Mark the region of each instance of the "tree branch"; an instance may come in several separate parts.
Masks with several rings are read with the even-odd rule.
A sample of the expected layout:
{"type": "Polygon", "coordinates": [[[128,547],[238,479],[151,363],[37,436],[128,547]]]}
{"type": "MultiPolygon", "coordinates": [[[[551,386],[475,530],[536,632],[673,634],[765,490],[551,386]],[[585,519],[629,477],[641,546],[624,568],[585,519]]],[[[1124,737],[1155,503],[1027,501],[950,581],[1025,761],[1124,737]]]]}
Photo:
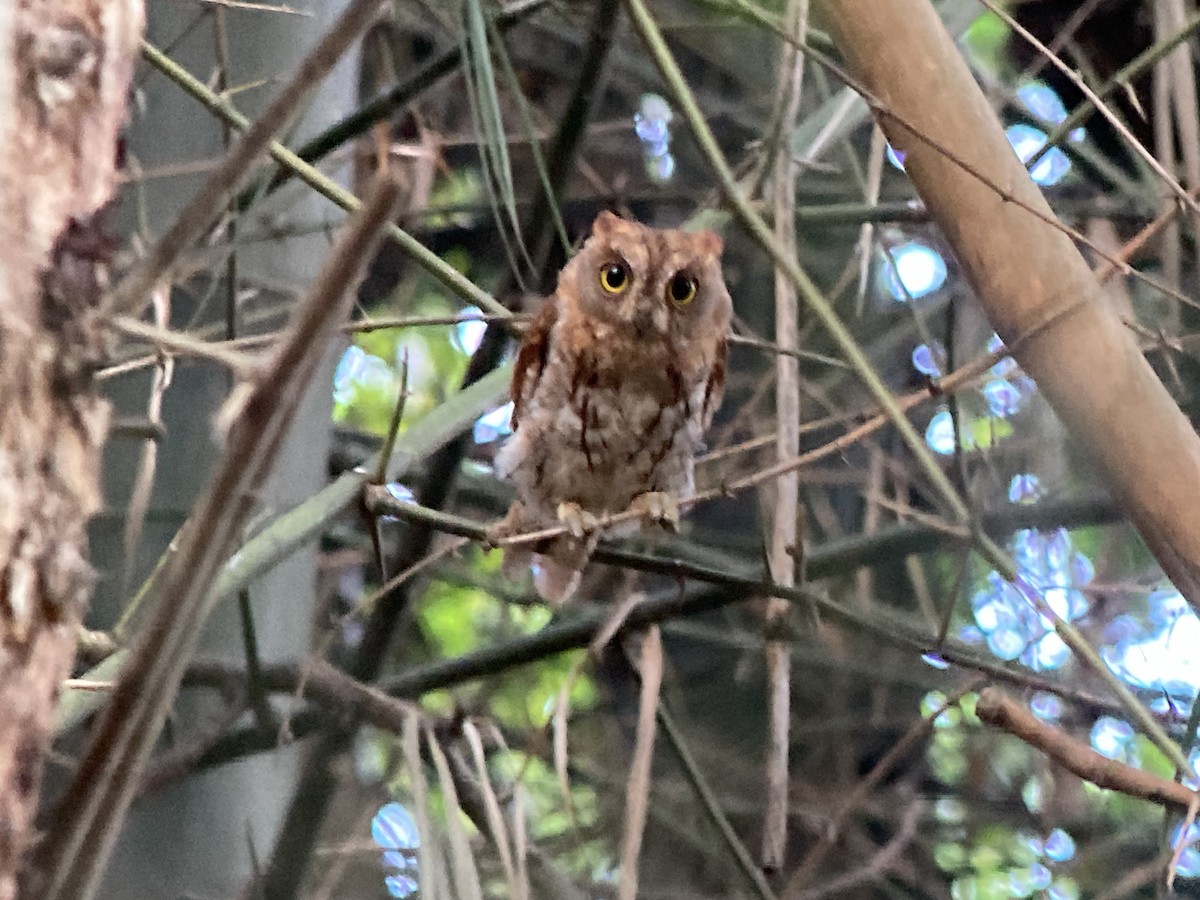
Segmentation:
{"type": "Polygon", "coordinates": [[[1041,721],[1025,708],[995,688],[986,688],[981,692],[975,712],[985,723],[1004,729],[1045,754],[1064,768],[1094,785],[1185,812],[1200,801],[1200,795],[1177,782],[1161,778],[1143,770],[1134,768],[1103,756],[1064,732],[1041,721]]]}
{"type": "MultiPolygon", "coordinates": [[[[351,732],[330,733],[313,751],[299,780],[261,887],[266,900],[290,898],[298,890],[325,815],[334,784],[329,774],[330,761],[347,748],[351,732]]],[[[581,145],[597,85],[613,36],[618,0],[604,0],[595,7],[592,37],[570,100],[559,124],[549,159],[551,186],[560,194],[581,145]]],[[[357,678],[367,681],[375,679],[382,667],[399,618],[409,601],[409,586],[406,582],[384,592],[378,599],[347,670],[357,678]]],[[[418,494],[424,504],[437,508],[445,502],[455,481],[467,444],[463,436],[433,454],[418,494]]],[[[548,203],[557,203],[559,198],[539,195],[533,213],[522,229],[522,240],[533,249],[543,270],[549,265],[549,217],[544,211],[548,203]]],[[[463,385],[468,386],[482,378],[499,363],[506,337],[502,328],[489,324],[482,343],[470,361],[463,385]]],[[[397,550],[395,568],[403,572],[426,557],[434,531],[426,523],[412,522],[397,550]]],[[[480,302],[481,308],[505,309],[489,297],[491,307],[480,302]]]]}
{"type": "Polygon", "coordinates": [[[274,135],[283,128],[313,89],[342,57],[351,44],[371,22],[381,4],[381,0],[353,0],[338,20],[307,56],[296,73],[270,104],[262,115],[231,150],[167,232],[142,259],[138,261],[112,291],[106,303],[107,311],[130,315],[139,314],[151,290],[160,282],[170,277],[170,271],[180,253],[200,237],[228,205],[239,185],[248,177],[255,159],[272,145],[274,135]]]}

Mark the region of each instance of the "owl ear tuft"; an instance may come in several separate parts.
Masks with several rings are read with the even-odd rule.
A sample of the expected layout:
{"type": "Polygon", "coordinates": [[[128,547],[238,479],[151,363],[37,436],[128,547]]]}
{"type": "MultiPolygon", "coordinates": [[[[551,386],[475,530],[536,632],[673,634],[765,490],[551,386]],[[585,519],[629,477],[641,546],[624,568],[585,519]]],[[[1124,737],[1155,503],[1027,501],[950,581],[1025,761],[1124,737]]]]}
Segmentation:
{"type": "Polygon", "coordinates": [[[623,224],[624,220],[615,214],[608,210],[604,210],[595,218],[592,228],[592,233],[602,238],[606,238],[610,235],[623,224]]]}
{"type": "Polygon", "coordinates": [[[711,230],[705,230],[698,233],[696,236],[699,246],[700,252],[705,255],[715,258],[719,258],[723,250],[723,242],[720,236],[711,230]]]}

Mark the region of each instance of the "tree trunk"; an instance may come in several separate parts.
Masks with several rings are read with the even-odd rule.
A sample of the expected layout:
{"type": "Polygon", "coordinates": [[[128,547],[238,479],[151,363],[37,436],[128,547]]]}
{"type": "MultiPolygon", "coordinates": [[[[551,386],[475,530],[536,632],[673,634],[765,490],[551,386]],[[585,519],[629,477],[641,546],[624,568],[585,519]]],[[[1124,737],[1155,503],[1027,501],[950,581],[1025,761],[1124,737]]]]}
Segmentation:
{"type": "Polygon", "coordinates": [[[0,773],[0,900],[15,896],[17,872],[28,843],[56,695],[72,664],[75,631],[90,592],[91,571],[86,561],[85,524],[100,502],[96,476],[108,409],[93,388],[91,374],[101,352],[97,309],[110,247],[97,219],[115,184],[116,137],[125,115],[126,97],[142,23],[141,0],[20,0],[0,5],[0,493],[0,773]]]}

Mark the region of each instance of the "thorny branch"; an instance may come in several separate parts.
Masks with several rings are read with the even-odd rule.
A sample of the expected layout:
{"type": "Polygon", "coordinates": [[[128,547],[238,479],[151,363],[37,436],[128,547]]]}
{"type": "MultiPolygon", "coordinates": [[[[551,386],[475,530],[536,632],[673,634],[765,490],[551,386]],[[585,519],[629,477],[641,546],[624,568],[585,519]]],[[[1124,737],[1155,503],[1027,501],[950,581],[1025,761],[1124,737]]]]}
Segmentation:
{"type": "Polygon", "coordinates": [[[281,130],[314,88],[342,57],[351,44],[371,22],[382,0],[353,0],[333,28],[322,39],[304,61],[297,72],[257,121],[234,147],[169,230],[113,290],[106,304],[109,310],[127,314],[139,314],[151,289],[159,282],[169,277],[171,268],[181,252],[193,244],[228,205],[239,185],[246,179],[254,161],[271,146],[275,134],[281,130]]]}

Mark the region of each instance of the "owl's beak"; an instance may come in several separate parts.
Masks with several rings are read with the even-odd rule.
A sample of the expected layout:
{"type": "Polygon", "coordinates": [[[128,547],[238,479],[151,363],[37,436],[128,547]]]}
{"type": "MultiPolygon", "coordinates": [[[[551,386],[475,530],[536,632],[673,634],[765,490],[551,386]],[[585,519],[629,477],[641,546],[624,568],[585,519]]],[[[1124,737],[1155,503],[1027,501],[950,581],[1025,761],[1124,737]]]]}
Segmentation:
{"type": "Polygon", "coordinates": [[[634,307],[626,318],[633,326],[638,338],[644,338],[656,333],[666,333],[666,316],[657,316],[655,310],[649,309],[642,305],[634,307]]]}

